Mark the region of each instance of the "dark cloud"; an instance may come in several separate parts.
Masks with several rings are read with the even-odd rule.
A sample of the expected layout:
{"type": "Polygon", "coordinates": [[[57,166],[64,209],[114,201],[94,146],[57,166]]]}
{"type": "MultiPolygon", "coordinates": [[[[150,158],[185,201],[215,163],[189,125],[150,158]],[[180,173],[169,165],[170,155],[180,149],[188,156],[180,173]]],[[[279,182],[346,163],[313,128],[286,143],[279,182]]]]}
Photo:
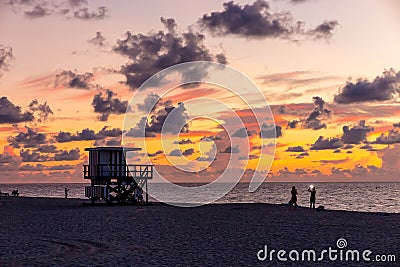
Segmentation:
{"type": "Polygon", "coordinates": [[[132,128],[125,133],[126,136],[133,137],[143,137],[143,131],[145,135],[145,137],[156,137],[156,134],[152,132],[146,131],[146,130],[148,127],[147,117],[142,117],[135,127],[132,128]]]}
{"type": "Polygon", "coordinates": [[[106,38],[102,36],[101,32],[96,32],[96,36],[88,40],[88,44],[89,43],[96,46],[101,47],[102,47],[106,44],[105,43],[106,38]]]}
{"type": "Polygon", "coordinates": [[[304,118],[295,119],[287,123],[286,129],[291,129],[296,128],[301,123],[302,128],[311,129],[317,130],[322,129],[327,127],[325,121],[330,118],[331,112],[326,106],[325,100],[318,96],[312,97],[314,108],[309,114],[307,111],[308,108],[312,108],[310,104],[294,104],[290,105],[290,108],[283,106],[270,106],[274,113],[287,114],[293,116],[301,116],[304,118]],[[307,118],[303,117],[307,116],[307,118]]]}
{"type": "Polygon", "coordinates": [[[221,64],[228,64],[228,61],[226,55],[222,53],[217,54],[215,55],[216,61],[217,62],[221,64]]]}
{"type": "Polygon", "coordinates": [[[196,157],[196,161],[203,162],[211,162],[215,160],[216,159],[209,157],[205,157],[201,156],[197,158],[196,157]]]}
{"type": "Polygon", "coordinates": [[[169,154],[169,156],[178,156],[176,157],[182,156],[182,153],[180,149],[176,149],[172,150],[169,154]]]}
{"type": "Polygon", "coordinates": [[[23,122],[29,122],[34,120],[34,116],[32,112],[22,112],[20,107],[15,105],[10,101],[9,101],[7,97],[1,97],[0,100],[0,124],[4,124],[8,123],[13,124],[23,122]]]}
{"type": "MultiPolygon", "coordinates": [[[[227,59],[224,54],[213,55],[204,43],[206,37],[201,33],[195,32],[191,29],[182,33],[177,32],[175,20],[160,18],[166,29],[166,33],[162,30],[155,33],[143,34],[133,34],[128,31],[123,39],[117,40],[117,43],[113,50],[118,53],[129,58],[129,62],[121,67],[120,71],[126,78],[126,84],[133,89],[138,88],[143,82],[156,73],[168,67],[181,63],[195,61],[215,61],[225,64],[227,59]]],[[[200,79],[207,75],[206,70],[202,73],[189,70],[187,73],[182,73],[184,83],[195,76],[200,79]]]]}
{"type": "Polygon", "coordinates": [[[67,132],[62,132],[60,131],[55,138],[57,142],[60,142],[61,143],[75,141],[72,138],[73,135],[71,133],[67,132]]]}
{"type": "Polygon", "coordinates": [[[100,137],[104,138],[107,137],[121,137],[122,133],[121,129],[117,128],[111,128],[108,126],[104,126],[98,133],[97,135],[100,137]]]}
{"type": "Polygon", "coordinates": [[[369,151],[374,150],[374,149],[370,144],[367,144],[360,146],[360,149],[368,150],[369,151]]]}
{"type": "Polygon", "coordinates": [[[322,120],[330,116],[331,111],[326,108],[325,107],[325,102],[321,97],[315,96],[317,97],[313,97],[314,106],[315,106],[313,111],[309,114],[308,118],[303,122],[303,128],[317,130],[324,128],[326,128],[326,124],[322,120]]]}
{"type": "Polygon", "coordinates": [[[17,169],[18,169],[21,160],[18,157],[11,153],[8,153],[6,150],[6,146],[3,153],[4,154],[0,154],[0,171],[13,171],[17,169]]]}
{"type": "Polygon", "coordinates": [[[51,160],[51,158],[49,155],[40,153],[36,151],[26,150],[22,149],[20,152],[20,155],[22,159],[22,162],[45,162],[51,160]]]}
{"type": "Polygon", "coordinates": [[[63,143],[66,142],[77,141],[81,141],[85,140],[87,141],[92,140],[96,140],[104,138],[99,136],[92,130],[88,129],[85,129],[75,135],[72,134],[68,132],[59,132],[55,138],[57,142],[63,143]]]}
{"type": "Polygon", "coordinates": [[[332,37],[333,33],[339,24],[338,21],[334,20],[329,20],[331,21],[326,21],[318,25],[314,28],[306,32],[315,39],[329,39],[332,37]]]}
{"type": "Polygon", "coordinates": [[[73,134],[69,132],[64,132],[60,131],[55,137],[55,140],[60,143],[70,142],[75,141],[85,141],[98,140],[103,139],[109,137],[119,137],[122,135],[122,131],[118,128],[114,128],[110,129],[108,126],[104,126],[97,134],[94,130],[87,129],[89,128],[84,129],[80,132],[73,134]]]}
{"type": "Polygon", "coordinates": [[[39,122],[46,122],[49,115],[53,115],[53,112],[50,107],[46,102],[42,104],[39,103],[38,100],[34,99],[36,100],[32,100],[28,107],[31,112],[36,113],[37,113],[38,121],[39,122]]]}
{"type": "Polygon", "coordinates": [[[195,153],[193,152],[195,152],[193,148],[189,148],[189,149],[184,150],[182,154],[182,155],[186,156],[190,156],[191,155],[195,153]]]}
{"type": "Polygon", "coordinates": [[[294,146],[292,147],[288,147],[286,151],[287,152],[305,152],[304,148],[301,146],[294,146]]]}
{"type": "Polygon", "coordinates": [[[150,111],[153,112],[154,112],[155,109],[163,104],[160,96],[154,93],[151,93],[146,96],[146,97],[143,104],[139,103],[137,105],[138,110],[146,113],[150,111]]]}
{"type": "Polygon", "coordinates": [[[170,100],[163,101],[157,94],[152,93],[147,95],[145,99],[143,104],[139,103],[137,104],[138,110],[150,115],[151,119],[148,121],[142,118],[142,121],[136,126],[141,126],[142,128],[135,127],[138,130],[143,129],[144,126],[146,130],[146,137],[150,133],[160,133],[163,126],[165,131],[171,133],[177,133],[181,132],[184,133],[189,131],[189,126],[186,122],[190,119],[187,113],[183,103],[178,103],[177,107],[173,107],[173,102],[170,100]],[[165,120],[166,120],[168,116],[173,116],[168,119],[169,121],[168,125],[165,124],[165,120]],[[179,129],[180,126],[183,126],[183,129],[179,129]]]}
{"type": "Polygon", "coordinates": [[[160,150],[159,150],[154,153],[148,153],[149,158],[150,157],[154,157],[158,155],[165,153],[164,152],[160,150]]]}
{"type": "Polygon", "coordinates": [[[72,7],[78,7],[88,5],[88,1],[86,0],[68,0],[67,3],[72,7]]]}
{"type": "Polygon", "coordinates": [[[308,0],[290,0],[290,2],[296,4],[305,3],[306,1],[310,1],[308,0]]]}
{"type": "Polygon", "coordinates": [[[400,123],[394,123],[393,126],[395,128],[400,128],[400,123]]]}
{"type": "Polygon", "coordinates": [[[63,70],[59,70],[56,75],[54,83],[54,86],[57,87],[61,86],[70,88],[81,89],[89,89],[97,87],[97,85],[93,84],[94,79],[93,78],[93,73],[85,72],[87,73],[82,74],[78,74],[72,71],[63,70]]]}
{"type": "Polygon", "coordinates": [[[246,137],[253,135],[253,132],[252,131],[248,131],[247,128],[242,128],[238,130],[234,133],[233,133],[232,137],[244,138],[248,138],[246,137]]]}
{"type": "Polygon", "coordinates": [[[278,106],[277,110],[278,114],[285,114],[286,110],[286,107],[284,106],[278,106]]]}
{"type": "Polygon", "coordinates": [[[167,102],[164,107],[157,112],[151,116],[151,119],[146,130],[147,131],[155,133],[161,133],[162,127],[165,132],[174,134],[183,133],[189,133],[189,126],[187,122],[189,118],[187,111],[183,103],[178,103],[177,107],[167,102]],[[171,118],[169,118],[169,123],[164,125],[165,119],[171,114],[173,114],[171,118]],[[183,125],[182,130],[179,126],[183,125]]]}
{"type": "Polygon", "coordinates": [[[325,138],[322,136],[320,136],[316,142],[311,146],[311,150],[320,150],[335,149],[340,148],[343,144],[340,138],[325,138]]]}
{"type": "Polygon", "coordinates": [[[188,139],[184,139],[176,141],[174,141],[174,144],[194,144],[193,140],[192,142],[188,137],[188,139]]]}
{"type": "Polygon", "coordinates": [[[121,146],[121,138],[112,138],[110,139],[99,139],[94,142],[94,146],[105,146],[109,147],[114,146],[121,146]]]}
{"type": "Polygon", "coordinates": [[[46,135],[42,133],[38,133],[38,131],[34,129],[27,127],[25,127],[27,131],[26,133],[22,132],[19,133],[15,136],[10,137],[7,139],[11,146],[15,148],[19,148],[22,146],[25,148],[29,148],[38,147],[39,145],[46,144],[48,141],[46,135]]]}
{"type": "Polygon", "coordinates": [[[248,160],[257,159],[260,157],[257,155],[253,155],[251,154],[247,156],[241,156],[237,159],[242,160],[248,160]]]}
{"type": "Polygon", "coordinates": [[[200,141],[204,141],[209,142],[214,141],[218,141],[222,140],[222,138],[218,136],[205,136],[201,138],[200,141]]]}
{"type": "Polygon", "coordinates": [[[39,164],[33,165],[27,164],[18,168],[19,171],[43,171],[46,167],[45,165],[39,164]]]}
{"type": "Polygon", "coordinates": [[[260,135],[261,138],[277,138],[282,136],[282,127],[278,125],[269,125],[265,123],[263,123],[261,128],[260,135]]]}
{"type": "Polygon", "coordinates": [[[105,145],[108,146],[112,147],[113,146],[121,146],[121,140],[119,139],[110,139],[106,141],[105,145]]]}
{"type": "Polygon", "coordinates": [[[42,145],[37,148],[37,150],[38,152],[43,153],[56,153],[58,151],[55,145],[42,145]]]}
{"type": "Polygon", "coordinates": [[[355,126],[351,128],[349,126],[345,126],[343,127],[343,131],[342,140],[344,144],[358,144],[366,140],[367,135],[368,133],[373,131],[374,129],[373,127],[367,126],[365,125],[365,121],[361,120],[358,125],[355,126]]]}
{"type": "Polygon", "coordinates": [[[264,145],[265,146],[257,145],[255,146],[253,146],[252,149],[255,150],[260,150],[264,147],[267,147],[264,145]]]}
{"type": "Polygon", "coordinates": [[[107,7],[102,6],[97,9],[97,11],[93,11],[89,10],[88,5],[88,1],[84,0],[69,0],[53,2],[40,0],[7,0],[6,3],[9,6],[16,12],[23,12],[24,15],[29,18],[40,18],[45,17],[51,15],[55,15],[64,16],[67,18],[71,18],[72,16],[78,19],[85,20],[99,20],[103,19],[108,16],[109,11],[108,11],[107,7]]]}
{"type": "Polygon", "coordinates": [[[10,62],[13,58],[13,51],[11,47],[2,45],[0,43],[0,79],[2,76],[4,71],[7,71],[9,67],[10,62]]]}
{"type": "Polygon", "coordinates": [[[100,92],[94,96],[92,103],[93,108],[94,106],[94,111],[95,113],[99,113],[98,119],[101,121],[107,121],[109,116],[112,114],[121,115],[119,114],[124,114],[126,112],[129,105],[128,101],[121,101],[116,95],[113,91],[107,89],[104,94],[100,92]]]}
{"type": "Polygon", "coordinates": [[[300,121],[298,120],[291,120],[293,121],[289,121],[287,127],[288,128],[292,129],[296,128],[300,121]]]}
{"type": "Polygon", "coordinates": [[[112,129],[106,126],[96,134],[96,136],[97,140],[95,141],[94,146],[105,146],[110,147],[117,146],[121,146],[121,142],[122,132],[119,128],[114,128],[112,129]]]}
{"type": "Polygon", "coordinates": [[[283,38],[287,39],[298,26],[289,13],[273,14],[270,13],[270,6],[266,1],[258,0],[251,4],[247,4],[243,6],[236,4],[232,1],[223,3],[224,11],[220,12],[213,12],[210,14],[206,14],[199,20],[199,24],[210,31],[213,34],[217,36],[234,35],[240,36],[248,38],[249,37],[264,38],[268,37],[275,38],[283,38]]]}
{"type": "Polygon", "coordinates": [[[350,149],[354,148],[354,145],[348,144],[344,146],[343,149],[350,149]]]}
{"type": "Polygon", "coordinates": [[[25,16],[26,16],[30,18],[39,18],[47,16],[51,14],[52,14],[52,10],[49,9],[45,7],[38,4],[38,5],[35,6],[30,10],[24,12],[25,16]]]}
{"type": "Polygon", "coordinates": [[[79,148],[77,148],[69,151],[65,150],[59,152],[54,155],[54,161],[67,161],[78,160],[80,157],[80,152],[79,148]]]}
{"type": "Polygon", "coordinates": [[[101,20],[108,16],[109,15],[109,11],[107,7],[103,6],[100,6],[97,11],[92,11],[87,8],[87,7],[79,9],[74,12],[74,17],[83,20],[88,20],[86,21],[95,20],[101,20]]]}
{"type": "Polygon", "coordinates": [[[136,137],[143,137],[143,132],[145,132],[145,137],[155,137],[155,134],[161,133],[162,129],[165,133],[179,134],[178,133],[189,133],[189,124],[186,123],[189,119],[186,109],[183,103],[178,103],[178,106],[173,106],[171,101],[165,101],[167,102],[162,102],[162,106],[158,109],[153,111],[150,115],[150,120],[147,119],[147,117],[142,117],[135,127],[130,129],[126,134],[127,136],[136,137]],[[168,116],[173,116],[168,118],[168,122],[166,125],[165,122],[168,116]],[[183,128],[179,127],[183,125],[183,128]]]}
{"type": "Polygon", "coordinates": [[[309,30],[304,29],[305,22],[295,20],[290,12],[273,13],[267,1],[261,0],[257,0],[251,4],[247,4],[243,5],[237,4],[232,1],[223,3],[224,10],[219,12],[218,11],[203,15],[198,22],[200,26],[209,30],[214,36],[224,36],[229,35],[250,38],[270,38],[291,39],[296,41],[300,37],[310,37],[314,39],[330,38],[334,30],[337,26],[338,22],[334,20],[324,22],[309,30]]]}
{"type": "Polygon", "coordinates": [[[394,69],[390,69],[383,72],[382,76],[378,76],[372,81],[365,79],[360,79],[356,82],[348,81],[344,87],[340,89],[338,94],[334,98],[334,102],[342,104],[347,104],[359,102],[383,101],[392,100],[398,97],[400,90],[400,71],[396,72],[394,69]]]}
{"type": "Polygon", "coordinates": [[[309,156],[309,153],[307,152],[302,152],[304,153],[300,153],[300,154],[296,156],[296,159],[301,159],[307,156],[309,156]]]}
{"type": "Polygon", "coordinates": [[[99,139],[101,140],[96,140],[93,145],[96,147],[101,147],[106,146],[105,143],[106,145],[106,140],[104,139],[99,139]]]}
{"type": "Polygon", "coordinates": [[[235,147],[228,146],[230,147],[228,147],[224,150],[219,152],[222,153],[226,153],[235,154],[240,153],[239,147],[235,146],[235,147]]]}
{"type": "Polygon", "coordinates": [[[376,139],[373,143],[374,144],[384,144],[386,145],[400,143],[400,133],[396,128],[389,130],[387,134],[383,133],[378,137],[376,139]]]}

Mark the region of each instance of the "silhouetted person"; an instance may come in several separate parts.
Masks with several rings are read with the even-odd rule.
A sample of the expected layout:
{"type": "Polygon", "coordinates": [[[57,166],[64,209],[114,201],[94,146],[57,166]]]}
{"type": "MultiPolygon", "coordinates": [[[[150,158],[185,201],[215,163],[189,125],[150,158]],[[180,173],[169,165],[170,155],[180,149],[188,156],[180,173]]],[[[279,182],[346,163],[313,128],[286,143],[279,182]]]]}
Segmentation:
{"type": "Polygon", "coordinates": [[[296,209],[297,205],[297,191],[294,185],[293,187],[292,185],[291,196],[292,194],[291,199],[289,202],[289,210],[291,210],[292,206],[294,206],[294,210],[296,209]]]}
{"type": "Polygon", "coordinates": [[[65,196],[66,200],[68,197],[68,193],[69,189],[67,188],[65,188],[65,196]]]}
{"type": "Polygon", "coordinates": [[[311,194],[310,195],[310,210],[313,209],[315,209],[316,194],[316,190],[315,187],[311,186],[310,187],[308,190],[311,194]]]}
{"type": "Polygon", "coordinates": [[[138,208],[141,207],[143,207],[143,192],[142,188],[138,186],[137,188],[136,186],[135,193],[135,197],[138,208]]]}
{"type": "Polygon", "coordinates": [[[12,196],[16,197],[20,196],[19,195],[18,189],[12,191],[12,196]]]}

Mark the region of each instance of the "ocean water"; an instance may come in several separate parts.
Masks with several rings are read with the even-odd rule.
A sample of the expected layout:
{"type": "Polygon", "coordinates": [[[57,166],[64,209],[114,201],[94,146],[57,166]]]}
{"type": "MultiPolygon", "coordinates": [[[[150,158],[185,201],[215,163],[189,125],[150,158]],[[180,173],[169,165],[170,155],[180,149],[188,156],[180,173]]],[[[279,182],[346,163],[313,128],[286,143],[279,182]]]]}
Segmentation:
{"type": "MultiPolygon", "coordinates": [[[[328,209],[373,212],[379,212],[400,213],[400,183],[314,183],[317,191],[316,200],[316,206],[323,205],[328,209]]],[[[215,203],[266,203],[277,204],[288,203],[291,196],[290,192],[293,185],[296,186],[298,193],[298,204],[301,206],[309,206],[309,193],[307,190],[310,184],[308,183],[275,183],[269,182],[261,185],[259,189],[252,193],[248,192],[248,184],[244,183],[240,183],[231,191],[215,203]]],[[[0,184],[0,192],[10,192],[14,189],[19,189],[20,196],[39,197],[49,197],[64,198],[64,187],[69,188],[69,197],[85,199],[84,192],[84,186],[87,184],[0,184]]],[[[163,192],[168,194],[168,187],[163,184],[149,184],[149,199],[152,201],[151,192],[163,192]]],[[[184,186],[194,186],[187,184],[184,186]]]]}

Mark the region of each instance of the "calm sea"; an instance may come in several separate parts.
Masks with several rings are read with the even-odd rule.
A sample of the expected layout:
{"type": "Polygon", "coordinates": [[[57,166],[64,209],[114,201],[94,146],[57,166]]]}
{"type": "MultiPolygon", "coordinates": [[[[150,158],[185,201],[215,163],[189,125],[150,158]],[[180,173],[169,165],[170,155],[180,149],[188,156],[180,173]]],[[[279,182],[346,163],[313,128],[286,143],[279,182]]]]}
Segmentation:
{"type": "MultiPolygon", "coordinates": [[[[314,183],[317,190],[317,197],[316,206],[324,205],[326,209],[378,212],[400,213],[400,183],[314,183]]],[[[309,206],[309,192],[306,192],[310,183],[275,183],[269,182],[263,184],[256,192],[252,193],[248,192],[248,184],[240,183],[229,193],[216,203],[271,203],[276,204],[287,203],[291,197],[290,193],[292,185],[295,185],[298,191],[298,204],[301,206],[309,206]]],[[[84,194],[84,188],[85,184],[0,184],[0,191],[9,193],[14,189],[19,189],[20,196],[39,197],[53,197],[60,198],[64,197],[64,187],[69,188],[69,196],[73,198],[80,198],[85,199],[84,194]]],[[[149,192],[151,200],[151,192],[167,190],[163,184],[149,184],[149,192]]]]}

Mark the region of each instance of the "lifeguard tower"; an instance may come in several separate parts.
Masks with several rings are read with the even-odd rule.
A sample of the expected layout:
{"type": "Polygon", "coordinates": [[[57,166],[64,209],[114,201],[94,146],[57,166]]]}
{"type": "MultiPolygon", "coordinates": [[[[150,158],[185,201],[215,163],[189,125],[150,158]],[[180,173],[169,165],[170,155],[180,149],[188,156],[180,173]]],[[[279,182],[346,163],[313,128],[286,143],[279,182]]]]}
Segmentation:
{"type": "Polygon", "coordinates": [[[147,185],[148,179],[152,179],[153,175],[153,165],[128,165],[126,162],[126,152],[142,150],[139,148],[105,147],[98,147],[94,148],[85,148],[85,151],[89,151],[89,164],[84,166],[84,179],[91,179],[91,185],[85,187],[85,196],[89,198],[92,202],[99,200],[103,200],[109,203],[115,202],[120,203],[131,201],[134,202],[133,194],[136,187],[145,187],[146,199],[145,199],[148,204],[148,194],[147,185]]]}

